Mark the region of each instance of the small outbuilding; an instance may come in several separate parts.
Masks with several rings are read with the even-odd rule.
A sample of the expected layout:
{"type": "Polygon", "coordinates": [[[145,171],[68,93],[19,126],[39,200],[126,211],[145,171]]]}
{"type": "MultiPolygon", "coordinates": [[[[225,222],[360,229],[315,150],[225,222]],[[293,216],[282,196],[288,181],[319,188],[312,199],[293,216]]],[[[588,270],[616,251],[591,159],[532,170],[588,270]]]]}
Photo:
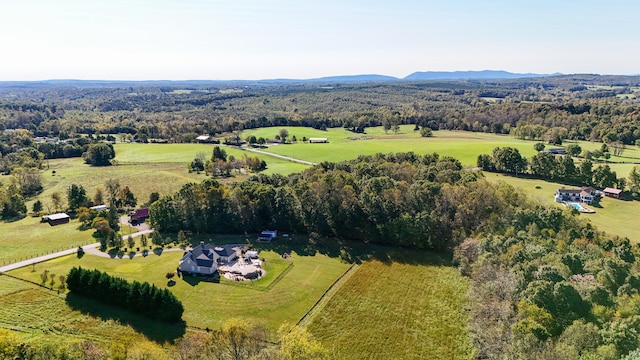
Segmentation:
{"type": "Polygon", "coordinates": [[[56,214],[52,214],[43,216],[41,222],[48,222],[50,226],[53,226],[61,224],[67,223],[70,221],[70,217],[68,214],[64,213],[54,213],[56,214]]]}
{"type": "Polygon", "coordinates": [[[263,242],[269,242],[276,238],[277,236],[277,231],[275,231],[265,230],[261,232],[257,240],[263,242]]]}
{"type": "Polygon", "coordinates": [[[613,198],[620,199],[623,191],[620,189],[610,188],[608,187],[603,190],[604,195],[613,198]]]}
{"type": "Polygon", "coordinates": [[[200,143],[207,143],[211,142],[211,136],[207,135],[201,135],[196,137],[196,141],[200,143]]]}
{"type": "Polygon", "coordinates": [[[103,204],[99,205],[98,205],[90,207],[91,210],[102,211],[104,211],[109,210],[108,206],[103,204]]]}
{"type": "Polygon", "coordinates": [[[328,143],[328,138],[309,138],[309,143],[328,143]]]}
{"type": "Polygon", "coordinates": [[[550,148],[543,151],[544,152],[550,153],[554,155],[566,155],[566,149],[564,148],[550,148]]]}

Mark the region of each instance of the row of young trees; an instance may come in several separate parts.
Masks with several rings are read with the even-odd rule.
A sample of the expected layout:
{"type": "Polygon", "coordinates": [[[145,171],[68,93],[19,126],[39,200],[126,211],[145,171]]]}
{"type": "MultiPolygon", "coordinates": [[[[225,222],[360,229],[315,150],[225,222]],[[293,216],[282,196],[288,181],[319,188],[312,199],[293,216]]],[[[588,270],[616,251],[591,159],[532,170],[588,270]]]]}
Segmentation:
{"type": "Polygon", "coordinates": [[[121,278],[111,276],[98,270],[87,270],[80,267],[74,267],[69,272],[66,278],[68,288],[70,292],[102,302],[107,304],[124,308],[139,314],[163,321],[174,322],[180,321],[184,310],[182,303],[167,289],[160,289],[146,282],[141,283],[136,281],[130,283],[121,278]]]}

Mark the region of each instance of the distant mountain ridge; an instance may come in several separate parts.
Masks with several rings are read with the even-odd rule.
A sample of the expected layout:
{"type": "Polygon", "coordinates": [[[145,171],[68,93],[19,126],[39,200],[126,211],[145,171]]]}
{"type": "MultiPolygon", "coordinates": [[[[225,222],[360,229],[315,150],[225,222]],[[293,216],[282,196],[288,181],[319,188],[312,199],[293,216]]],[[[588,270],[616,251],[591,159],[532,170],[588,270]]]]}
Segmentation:
{"type": "Polygon", "coordinates": [[[481,71],[459,71],[445,72],[437,71],[415,72],[405,77],[403,80],[476,80],[499,79],[507,79],[526,78],[537,77],[556,76],[563,75],[559,73],[549,74],[523,73],[513,73],[501,70],[483,70],[481,71]]]}
{"type": "Polygon", "coordinates": [[[254,80],[138,80],[92,80],[58,79],[35,81],[0,81],[0,86],[18,86],[22,85],[51,86],[101,87],[124,86],[181,86],[215,84],[234,84],[238,85],[259,84],[269,84],[286,83],[290,84],[313,83],[323,83],[327,84],[348,83],[382,82],[450,80],[497,80],[557,76],[564,75],[560,73],[548,74],[524,73],[513,73],[501,70],[484,70],[480,71],[437,71],[415,72],[403,78],[377,74],[367,74],[331,76],[307,79],[289,79],[285,78],[254,80]]]}

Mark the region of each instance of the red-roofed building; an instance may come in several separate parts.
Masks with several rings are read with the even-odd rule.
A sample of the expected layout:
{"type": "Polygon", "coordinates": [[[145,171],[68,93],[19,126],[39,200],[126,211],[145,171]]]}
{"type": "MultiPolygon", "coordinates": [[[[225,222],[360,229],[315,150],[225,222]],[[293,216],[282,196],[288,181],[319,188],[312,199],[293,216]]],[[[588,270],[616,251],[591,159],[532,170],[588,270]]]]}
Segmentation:
{"type": "Polygon", "coordinates": [[[623,191],[619,189],[611,188],[608,187],[604,189],[603,192],[605,195],[606,196],[618,199],[620,199],[621,196],[623,191]]]}
{"type": "Polygon", "coordinates": [[[143,222],[149,217],[149,209],[147,208],[143,208],[133,211],[130,215],[130,222],[133,224],[143,222]]]}

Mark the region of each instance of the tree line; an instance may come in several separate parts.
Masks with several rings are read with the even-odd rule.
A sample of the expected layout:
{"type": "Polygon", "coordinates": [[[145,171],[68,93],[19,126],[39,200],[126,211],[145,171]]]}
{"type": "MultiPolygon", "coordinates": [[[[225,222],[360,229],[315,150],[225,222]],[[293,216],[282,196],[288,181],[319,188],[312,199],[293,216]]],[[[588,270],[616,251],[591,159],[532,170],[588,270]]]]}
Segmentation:
{"type": "Polygon", "coordinates": [[[137,281],[130,283],[121,278],[111,276],[96,269],[92,270],[87,270],[80,267],[74,267],[69,272],[66,278],[68,289],[72,293],[111,305],[123,308],[142,315],[158,320],[172,322],[180,321],[184,310],[182,303],[167,289],[160,289],[146,282],[141,283],[137,281]]]}
{"type": "Polygon", "coordinates": [[[599,188],[614,187],[624,190],[628,183],[635,193],[640,189],[640,180],[638,176],[631,175],[628,180],[624,178],[618,178],[616,172],[611,170],[610,166],[600,164],[594,168],[593,163],[587,159],[583,159],[577,165],[571,155],[558,156],[548,152],[540,152],[536,154],[529,160],[522,156],[517,148],[509,147],[496,147],[491,154],[479,154],[477,161],[478,167],[485,171],[509,173],[514,175],[527,174],[547,180],[557,181],[567,184],[585,186],[594,186],[599,188]]]}
{"type": "Polygon", "coordinates": [[[356,240],[431,249],[448,249],[459,239],[495,221],[492,214],[517,205],[508,202],[493,185],[479,178],[478,173],[463,170],[458,160],[433,154],[420,156],[413,153],[362,156],[354,160],[337,163],[323,163],[301,173],[286,177],[279,175],[256,175],[243,182],[225,184],[209,179],[199,184],[187,184],[175,194],[162,197],[150,206],[150,220],[155,229],[170,232],[187,230],[199,233],[254,233],[268,228],[301,233],[312,233],[356,240]]]}

